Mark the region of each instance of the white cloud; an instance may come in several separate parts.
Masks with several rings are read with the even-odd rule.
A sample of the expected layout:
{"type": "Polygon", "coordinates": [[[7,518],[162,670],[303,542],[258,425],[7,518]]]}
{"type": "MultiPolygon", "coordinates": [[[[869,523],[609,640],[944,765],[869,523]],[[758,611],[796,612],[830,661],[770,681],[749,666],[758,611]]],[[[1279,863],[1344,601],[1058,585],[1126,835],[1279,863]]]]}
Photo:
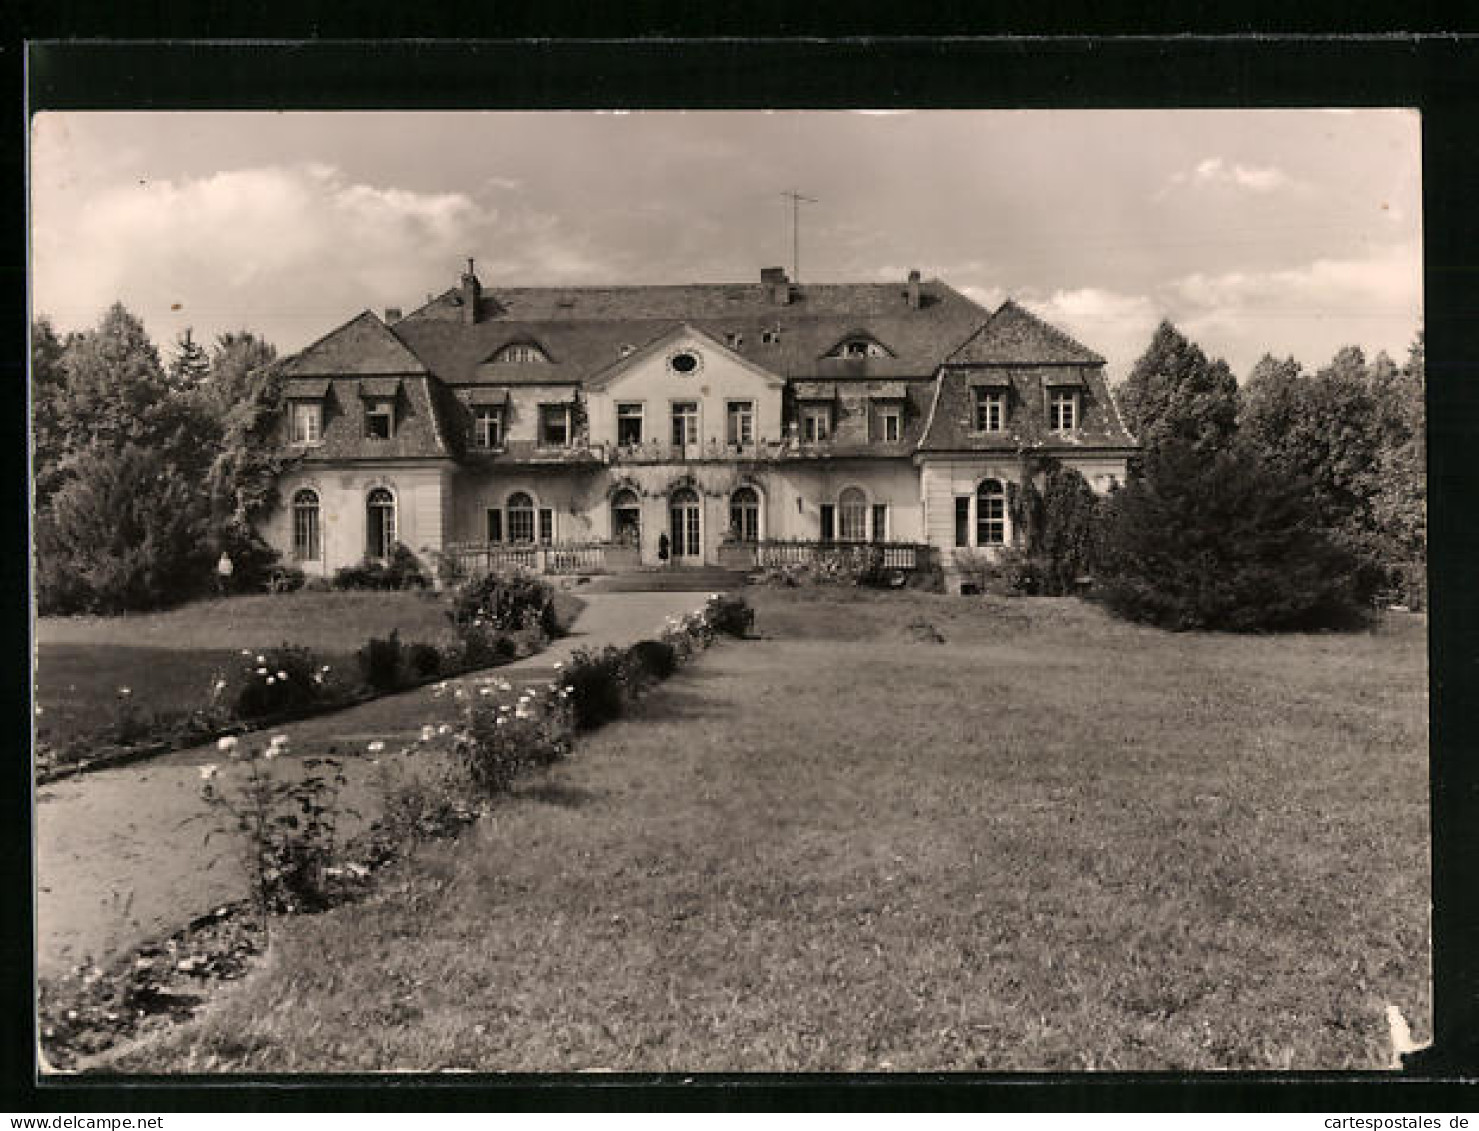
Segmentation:
{"type": "MultiPolygon", "coordinates": [[[[49,315],[60,328],[88,327],[116,299],[142,315],[155,341],[165,345],[188,324],[202,340],[219,331],[245,326],[261,332],[285,351],[297,348],[368,306],[418,306],[430,287],[450,286],[467,255],[477,256],[486,281],[493,270],[524,282],[578,282],[606,276],[610,266],[559,218],[525,208],[497,208],[459,191],[425,192],[352,180],[334,165],[317,163],[238,169],[202,177],[143,181],[116,179],[82,193],[62,190],[72,182],[65,166],[53,160],[35,184],[33,219],[33,300],[36,313],[49,315]]],[[[507,191],[515,181],[493,177],[507,191]]]]}
{"type": "Polygon", "coordinates": [[[1421,254],[1417,247],[1399,244],[1376,250],[1363,258],[1321,258],[1300,266],[1266,271],[1238,271],[1212,275],[1192,272],[1171,283],[1170,290],[1183,304],[1202,309],[1263,310],[1267,312],[1318,312],[1330,315],[1358,315],[1376,318],[1392,316],[1408,317],[1421,309],[1421,254]]]}
{"type": "Polygon", "coordinates": [[[1204,159],[1191,169],[1175,172],[1156,196],[1162,198],[1175,188],[1189,185],[1197,187],[1230,187],[1263,194],[1295,185],[1294,179],[1277,166],[1252,166],[1228,162],[1216,156],[1204,159]]]}
{"type": "Polygon", "coordinates": [[[1324,364],[1343,344],[1359,344],[1371,354],[1381,349],[1402,357],[1423,317],[1421,250],[1415,243],[1377,248],[1364,257],[1319,258],[1303,265],[1263,271],[1237,271],[1218,274],[1192,273],[1173,281],[1166,289],[1167,303],[1175,309],[1178,325],[1210,352],[1224,356],[1242,376],[1263,352],[1293,354],[1312,369],[1324,364]]]}
{"type": "Polygon", "coordinates": [[[478,232],[497,216],[460,193],[423,193],[351,182],[331,165],[308,165],[233,170],[202,178],[114,184],[93,194],[84,208],[55,216],[45,193],[38,193],[34,219],[35,306],[65,326],[88,325],[115,298],[148,315],[173,310],[172,328],[150,327],[161,340],[189,323],[204,331],[238,326],[275,327],[284,345],[312,335],[307,326],[297,335],[285,328],[303,320],[322,329],[372,303],[401,301],[429,279],[449,272],[478,232]]]}
{"type": "Polygon", "coordinates": [[[989,311],[994,311],[1008,296],[1007,290],[998,286],[986,287],[975,285],[967,285],[956,287],[959,291],[972,301],[989,311]]]}
{"type": "Polygon", "coordinates": [[[1148,345],[1155,328],[1164,316],[1163,308],[1150,296],[1124,293],[1093,287],[1056,291],[1046,295],[1023,294],[1018,300],[1034,313],[1064,330],[1083,344],[1104,356],[1111,379],[1120,380],[1148,345]]]}

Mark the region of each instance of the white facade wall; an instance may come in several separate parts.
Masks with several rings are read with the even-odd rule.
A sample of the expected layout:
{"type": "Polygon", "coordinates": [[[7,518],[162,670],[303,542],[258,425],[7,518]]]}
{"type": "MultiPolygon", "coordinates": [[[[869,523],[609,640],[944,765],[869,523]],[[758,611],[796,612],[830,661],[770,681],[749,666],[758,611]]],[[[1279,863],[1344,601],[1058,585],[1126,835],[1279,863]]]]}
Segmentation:
{"type": "Polygon", "coordinates": [[[731,352],[715,346],[700,335],[676,335],[660,347],[633,360],[630,367],[605,384],[586,390],[590,442],[614,448],[617,436],[616,409],[617,403],[636,403],[644,406],[643,441],[668,444],[672,437],[672,407],[675,402],[697,402],[699,409],[699,441],[702,448],[726,444],[727,406],[730,401],[748,401],[754,403],[754,440],[775,442],[782,438],[782,381],[753,367],[731,352]],[[678,374],[668,367],[668,358],[686,351],[700,359],[700,367],[691,374],[678,374]]]}
{"type": "Polygon", "coordinates": [[[450,496],[451,464],[429,462],[414,465],[358,466],[350,468],[299,467],[285,472],[279,481],[279,504],[258,526],[259,534],[282,555],[283,562],[299,567],[311,576],[329,576],[337,569],[360,561],[366,556],[368,531],[367,498],[375,488],[388,488],[396,502],[396,538],[422,557],[427,568],[432,566],[431,552],[441,550],[446,534],[446,501],[450,496]],[[321,552],[317,560],[299,560],[294,553],[293,526],[293,498],[305,486],[318,495],[321,552]]]}

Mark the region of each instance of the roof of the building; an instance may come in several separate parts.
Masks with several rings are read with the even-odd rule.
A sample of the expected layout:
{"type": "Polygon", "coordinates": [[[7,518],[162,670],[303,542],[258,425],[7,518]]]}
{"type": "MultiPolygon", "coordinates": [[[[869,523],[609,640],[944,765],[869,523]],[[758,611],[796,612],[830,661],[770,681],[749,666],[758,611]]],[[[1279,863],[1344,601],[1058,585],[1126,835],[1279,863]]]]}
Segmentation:
{"type": "MultiPolygon", "coordinates": [[[[458,453],[457,435],[448,433],[449,406],[444,403],[445,393],[436,382],[423,375],[391,380],[392,385],[366,387],[365,379],[351,376],[334,378],[319,396],[323,406],[321,438],[315,446],[304,448],[284,447],[312,462],[331,461],[346,458],[439,458],[458,453]],[[391,437],[373,440],[365,436],[362,397],[389,397],[395,402],[395,423],[391,437]]],[[[285,418],[280,424],[285,433],[288,423],[285,418]]]]}
{"type": "Polygon", "coordinates": [[[286,377],[332,376],[418,375],[427,373],[427,368],[373,312],[368,309],[283,362],[280,371],[286,377]]]}
{"type": "Polygon", "coordinates": [[[910,308],[904,284],[794,285],[791,303],[774,303],[760,284],[704,284],[661,286],[514,288],[483,291],[477,322],[465,322],[460,290],[450,290],[393,324],[394,333],[438,376],[451,384],[581,382],[686,322],[757,365],[782,377],[926,377],[985,321],[989,313],[937,279],[920,283],[920,307],[910,308]],[[880,342],[892,357],[845,361],[823,357],[841,340],[860,331],[880,342]],[[518,342],[537,343],[551,359],[546,363],[495,363],[490,360],[505,346],[518,342]]]}
{"type": "Polygon", "coordinates": [[[1059,383],[1064,371],[1060,366],[1015,366],[1004,371],[1009,384],[994,387],[1006,396],[1006,418],[1002,431],[978,433],[974,427],[974,399],[970,369],[946,367],[934,389],[935,395],[919,450],[926,452],[1015,451],[1024,448],[1067,451],[1095,448],[1129,448],[1137,443],[1122,423],[1101,368],[1084,368],[1073,375],[1080,394],[1078,427],[1066,433],[1050,430],[1047,409],[1048,388],[1059,383]]]}
{"type": "Polygon", "coordinates": [[[1104,358],[1083,346],[1065,333],[1008,299],[976,332],[948,357],[946,363],[952,365],[1054,365],[1104,365],[1104,358]]]}

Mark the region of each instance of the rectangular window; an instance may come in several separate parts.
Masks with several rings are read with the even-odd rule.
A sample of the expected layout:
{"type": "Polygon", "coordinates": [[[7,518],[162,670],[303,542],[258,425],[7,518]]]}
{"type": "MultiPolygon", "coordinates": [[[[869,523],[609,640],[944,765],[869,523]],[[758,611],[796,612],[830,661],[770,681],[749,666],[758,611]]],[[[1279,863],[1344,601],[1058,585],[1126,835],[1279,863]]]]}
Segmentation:
{"type": "Polygon", "coordinates": [[[876,438],[887,443],[896,443],[900,441],[902,432],[902,409],[897,405],[882,406],[877,410],[878,430],[876,438]]]}
{"type": "Polygon", "coordinates": [[[1066,431],[1074,429],[1077,425],[1077,393],[1070,390],[1054,390],[1050,393],[1049,404],[1050,428],[1054,431],[1066,431]]]}
{"type": "Polygon", "coordinates": [[[835,517],[834,504],[824,503],[820,506],[821,541],[833,541],[835,534],[835,517]]]}
{"type": "Polygon", "coordinates": [[[981,546],[996,546],[1003,545],[1005,541],[1005,498],[1001,495],[977,495],[977,544],[981,546]]]}
{"type": "Polygon", "coordinates": [[[618,403],[617,408],[617,445],[622,446],[631,446],[640,445],[643,441],[644,406],[639,403],[618,403]]]}
{"type": "Polygon", "coordinates": [[[539,540],[541,544],[547,546],[553,544],[554,538],[553,508],[539,508],[539,540]]]}
{"type": "Polygon", "coordinates": [[[955,547],[968,547],[970,543],[969,535],[970,531],[970,498],[965,496],[955,498],[955,547]]]}
{"type": "Polygon", "coordinates": [[[570,404],[541,404],[540,409],[540,443],[547,447],[568,447],[571,441],[570,414],[570,404]]]}
{"type": "Polygon", "coordinates": [[[810,405],[802,408],[801,413],[802,437],[803,441],[809,443],[826,441],[831,432],[831,407],[826,405],[810,405]]]}
{"type": "Polygon", "coordinates": [[[366,406],[366,437],[373,439],[390,439],[394,431],[394,402],[387,400],[368,402],[366,406]]]}
{"type": "Polygon", "coordinates": [[[295,504],[293,509],[294,517],[294,556],[297,560],[316,561],[320,558],[319,515],[318,505],[315,501],[312,505],[295,504]]]}
{"type": "Polygon", "coordinates": [[[474,409],[474,446],[480,449],[493,450],[503,446],[503,408],[495,406],[479,406],[474,409]]]}
{"type": "Polygon", "coordinates": [[[317,402],[299,401],[293,403],[291,442],[295,444],[318,444],[322,437],[322,404],[317,402]]]}
{"type": "Polygon", "coordinates": [[[1002,430],[1004,419],[1005,395],[998,391],[977,387],[974,391],[974,430],[980,432],[997,432],[1002,430]]]}
{"type": "Polygon", "coordinates": [[[699,408],[697,402],[675,402],[672,406],[672,442],[675,447],[695,446],[699,441],[699,408]]]}
{"type": "Polygon", "coordinates": [[[731,446],[747,446],[753,444],[754,403],[750,401],[734,401],[727,405],[727,444],[731,446]]]}
{"type": "Polygon", "coordinates": [[[888,536],[888,504],[876,503],[872,507],[872,541],[877,542],[887,541],[888,536]]]}
{"type": "Polygon", "coordinates": [[[866,540],[866,527],[868,516],[868,509],[864,500],[859,498],[854,500],[844,500],[840,505],[840,540],[847,542],[862,542],[866,540]]]}
{"type": "Polygon", "coordinates": [[[501,543],[503,539],[502,511],[497,508],[488,508],[486,514],[487,542],[492,543],[501,543]]]}
{"type": "Polygon", "coordinates": [[[517,544],[529,544],[534,542],[534,512],[531,506],[510,506],[508,510],[508,526],[509,542],[517,544]]]}

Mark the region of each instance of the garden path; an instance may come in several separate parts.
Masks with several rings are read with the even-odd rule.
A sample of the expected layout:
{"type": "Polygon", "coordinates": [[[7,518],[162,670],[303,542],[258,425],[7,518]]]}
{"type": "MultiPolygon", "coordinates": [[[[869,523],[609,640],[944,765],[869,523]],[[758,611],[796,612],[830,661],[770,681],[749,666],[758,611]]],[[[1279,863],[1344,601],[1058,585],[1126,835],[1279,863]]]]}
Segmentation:
{"type": "MultiPolygon", "coordinates": [[[[53,976],[89,958],[99,963],[170,931],[245,893],[246,881],[234,836],[207,835],[212,825],[199,795],[200,767],[221,757],[212,744],[37,787],[35,808],[36,946],[38,975],[53,976]]],[[[688,592],[582,593],[585,605],[568,635],[541,653],[498,668],[498,673],[518,682],[545,678],[577,649],[627,644],[659,633],[665,617],[699,608],[704,595],[688,592]]],[[[297,753],[359,754],[369,741],[406,741],[446,712],[428,687],[278,728],[297,753]]],[[[344,802],[365,815],[371,799],[363,760],[354,755],[345,760],[350,782],[344,802]]]]}

